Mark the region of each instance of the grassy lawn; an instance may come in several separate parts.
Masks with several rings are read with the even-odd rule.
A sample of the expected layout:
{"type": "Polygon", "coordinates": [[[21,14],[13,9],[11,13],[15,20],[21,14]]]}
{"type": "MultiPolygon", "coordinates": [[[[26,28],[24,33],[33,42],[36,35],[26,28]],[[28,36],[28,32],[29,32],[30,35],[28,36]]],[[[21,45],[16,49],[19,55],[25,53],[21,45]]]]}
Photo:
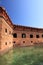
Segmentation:
{"type": "Polygon", "coordinates": [[[0,65],[43,65],[43,48],[39,47],[34,48],[36,47],[24,47],[22,48],[15,48],[2,56],[0,56],[0,65]]]}

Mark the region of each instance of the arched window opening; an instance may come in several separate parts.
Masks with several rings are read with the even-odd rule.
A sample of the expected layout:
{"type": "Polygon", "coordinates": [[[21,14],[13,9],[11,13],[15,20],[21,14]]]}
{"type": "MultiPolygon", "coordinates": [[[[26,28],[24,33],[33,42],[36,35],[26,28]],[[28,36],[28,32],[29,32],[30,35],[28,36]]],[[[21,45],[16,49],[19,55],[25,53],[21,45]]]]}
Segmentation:
{"type": "Polygon", "coordinates": [[[36,35],[36,38],[39,38],[39,35],[36,35]]]}
{"type": "Polygon", "coordinates": [[[22,38],[26,38],[26,34],[24,32],[22,35],[22,38]]]}
{"type": "Polygon", "coordinates": [[[17,34],[15,32],[13,35],[14,38],[17,38],[17,34]]]}
{"type": "Polygon", "coordinates": [[[30,34],[30,38],[33,38],[33,36],[34,35],[30,34]]]}

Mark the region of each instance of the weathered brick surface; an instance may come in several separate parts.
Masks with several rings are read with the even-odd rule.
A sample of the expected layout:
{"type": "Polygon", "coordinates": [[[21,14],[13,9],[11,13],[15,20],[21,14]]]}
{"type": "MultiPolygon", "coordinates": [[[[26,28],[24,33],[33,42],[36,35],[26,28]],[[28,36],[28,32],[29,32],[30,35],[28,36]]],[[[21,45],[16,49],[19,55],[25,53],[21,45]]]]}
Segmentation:
{"type": "Polygon", "coordinates": [[[13,38],[12,34],[13,30],[13,25],[11,21],[4,8],[2,7],[0,7],[0,53],[8,52],[6,51],[10,49],[13,47],[13,38]],[[7,29],[7,33],[6,34],[5,29],[7,29]],[[7,46],[6,44],[7,42],[7,46]]]}
{"type": "Polygon", "coordinates": [[[12,24],[12,23],[9,17],[4,8],[0,7],[0,53],[2,54],[6,52],[14,46],[14,47],[17,46],[15,47],[22,46],[34,46],[32,45],[37,44],[38,46],[39,43],[43,44],[43,40],[42,36],[43,32],[43,29],[35,28],[23,26],[17,25],[12,24]],[[22,33],[25,33],[26,34],[26,38],[22,38],[22,33]],[[17,34],[17,38],[14,38],[13,35],[15,32],[17,34]],[[33,36],[33,38],[30,38],[30,34],[34,35],[33,36]],[[39,38],[36,38],[37,33],[39,36],[39,38]],[[7,29],[7,33],[6,34],[5,29],[7,29]],[[7,46],[6,44],[7,42],[7,46]]]}
{"type": "Polygon", "coordinates": [[[0,52],[1,50],[1,38],[2,26],[2,21],[0,17],[0,52]]]}
{"type": "MultiPolygon", "coordinates": [[[[22,30],[23,31],[14,30],[13,34],[14,33],[17,33],[17,38],[13,38],[14,43],[15,41],[14,45],[17,46],[15,45],[24,46],[28,46],[36,44],[34,43],[40,43],[38,42],[42,43],[41,42],[43,43],[43,39],[42,36],[43,32],[42,31],[40,32],[39,30],[38,32],[36,31],[37,32],[33,31],[28,30],[30,31],[24,30],[26,31],[22,30]],[[25,33],[26,34],[26,38],[22,38],[22,33],[25,33]],[[33,36],[33,38],[30,38],[30,34],[34,35],[33,36]],[[36,38],[36,35],[39,35],[39,38],[36,38]],[[22,42],[25,41],[25,43],[22,42]]],[[[34,30],[35,30],[35,29],[34,28],[34,30]]]]}
{"type": "Polygon", "coordinates": [[[12,44],[13,41],[13,39],[12,32],[13,32],[12,28],[8,25],[4,19],[2,19],[2,28],[1,37],[2,35],[1,42],[1,51],[7,50],[9,48],[13,46],[13,42],[12,44]],[[5,29],[7,29],[7,33],[6,34],[5,29]],[[8,33],[11,31],[11,34],[8,33]],[[7,41],[7,46],[6,44],[7,41]]]}

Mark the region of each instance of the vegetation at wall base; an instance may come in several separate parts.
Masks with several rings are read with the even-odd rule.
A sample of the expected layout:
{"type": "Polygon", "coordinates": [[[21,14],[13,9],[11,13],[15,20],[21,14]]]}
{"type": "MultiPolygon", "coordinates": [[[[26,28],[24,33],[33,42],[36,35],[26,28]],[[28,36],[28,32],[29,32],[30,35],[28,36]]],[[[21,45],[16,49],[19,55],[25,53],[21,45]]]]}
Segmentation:
{"type": "Polygon", "coordinates": [[[42,46],[38,46],[34,47],[23,47],[19,48],[21,47],[15,48],[2,56],[0,56],[0,65],[43,65],[43,46],[41,47],[42,46]]]}

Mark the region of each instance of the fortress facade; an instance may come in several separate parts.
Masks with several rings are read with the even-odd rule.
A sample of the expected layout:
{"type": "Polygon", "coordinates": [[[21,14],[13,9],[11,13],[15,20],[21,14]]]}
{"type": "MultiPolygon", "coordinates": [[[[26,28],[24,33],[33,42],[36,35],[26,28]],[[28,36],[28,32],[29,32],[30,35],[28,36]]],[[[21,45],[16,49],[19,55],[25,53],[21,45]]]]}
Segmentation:
{"type": "Polygon", "coordinates": [[[0,53],[4,53],[8,51],[8,50],[14,48],[12,47],[17,47],[28,46],[41,45],[43,45],[43,29],[39,28],[28,27],[26,26],[17,25],[13,24],[8,15],[6,12],[5,8],[1,7],[0,8],[0,53]]]}

